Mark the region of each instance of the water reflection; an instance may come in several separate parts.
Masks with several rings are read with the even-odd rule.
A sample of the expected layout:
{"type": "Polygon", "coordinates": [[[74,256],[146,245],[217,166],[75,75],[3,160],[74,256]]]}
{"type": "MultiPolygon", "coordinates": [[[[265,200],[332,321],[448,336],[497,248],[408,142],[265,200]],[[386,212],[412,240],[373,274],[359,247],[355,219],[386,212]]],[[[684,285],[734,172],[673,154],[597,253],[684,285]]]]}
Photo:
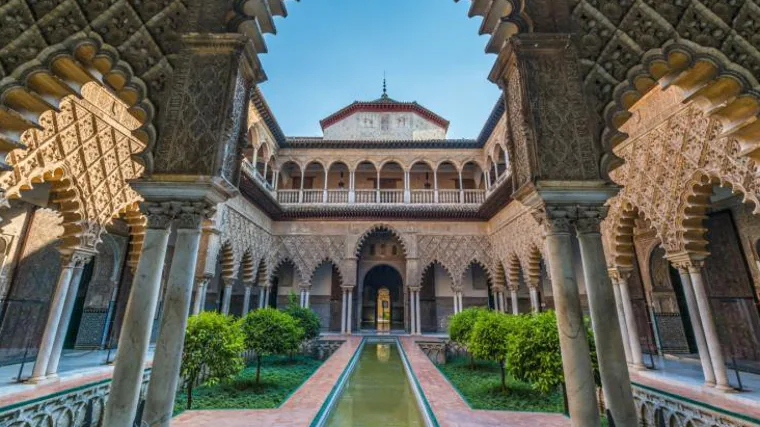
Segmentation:
{"type": "Polygon", "coordinates": [[[384,363],[389,361],[390,357],[390,350],[391,348],[389,344],[378,344],[377,347],[377,358],[379,361],[384,363]]]}

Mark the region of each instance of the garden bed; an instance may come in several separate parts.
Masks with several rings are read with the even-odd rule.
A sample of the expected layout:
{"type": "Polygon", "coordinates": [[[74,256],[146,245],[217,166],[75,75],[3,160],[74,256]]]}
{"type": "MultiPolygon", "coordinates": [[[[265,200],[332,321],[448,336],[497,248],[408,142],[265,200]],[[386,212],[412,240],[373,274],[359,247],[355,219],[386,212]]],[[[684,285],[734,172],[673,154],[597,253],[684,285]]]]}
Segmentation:
{"type": "Polygon", "coordinates": [[[437,365],[442,374],[447,378],[472,409],[522,411],[560,413],[564,412],[563,396],[559,390],[544,394],[532,389],[530,385],[515,379],[507,372],[507,392],[502,391],[500,381],[500,371],[498,363],[487,361],[476,361],[476,369],[471,369],[469,358],[460,357],[448,360],[446,364],[437,365]]]}
{"type": "MultiPolygon", "coordinates": [[[[307,356],[297,355],[292,358],[285,356],[269,356],[262,358],[262,362],[260,383],[256,385],[256,362],[250,364],[230,381],[214,385],[203,385],[193,390],[193,397],[192,410],[201,409],[264,409],[277,408],[317,370],[323,362],[307,356]]],[[[187,396],[184,391],[178,394],[175,404],[175,415],[185,410],[186,406],[187,396]]]]}

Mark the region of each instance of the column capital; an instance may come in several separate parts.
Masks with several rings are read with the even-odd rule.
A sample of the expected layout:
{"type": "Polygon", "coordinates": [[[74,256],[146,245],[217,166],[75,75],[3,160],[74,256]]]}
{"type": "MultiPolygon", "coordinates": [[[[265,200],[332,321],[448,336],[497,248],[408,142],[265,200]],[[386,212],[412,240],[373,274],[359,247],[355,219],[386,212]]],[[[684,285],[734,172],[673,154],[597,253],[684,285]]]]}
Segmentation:
{"type": "Polygon", "coordinates": [[[622,280],[626,281],[629,280],[633,272],[632,267],[623,267],[617,266],[619,267],[612,267],[608,269],[608,274],[613,283],[613,284],[617,284],[622,280]]]}
{"type": "MultiPolygon", "coordinates": [[[[504,292],[506,289],[506,287],[502,285],[493,285],[492,288],[492,292],[504,292]]],[[[511,287],[510,288],[511,290],[511,287]]],[[[516,288],[515,289],[516,291],[516,288]]]]}
{"type": "Polygon", "coordinates": [[[599,205],[595,206],[583,205],[578,205],[577,210],[577,216],[574,222],[577,234],[579,235],[592,234],[601,234],[601,223],[606,217],[609,210],[608,206],[599,205]]]}
{"type": "Polygon", "coordinates": [[[680,273],[690,273],[699,272],[704,266],[706,255],[702,254],[697,254],[686,252],[675,254],[667,254],[666,257],[680,273]]]}
{"type": "Polygon", "coordinates": [[[89,250],[77,249],[65,249],[61,251],[63,266],[70,268],[82,268],[92,260],[97,253],[93,251],[89,250]]]}
{"type": "Polygon", "coordinates": [[[544,204],[531,212],[531,213],[536,220],[543,228],[545,235],[566,234],[570,234],[572,229],[572,223],[577,215],[577,208],[573,205],[564,205],[544,204]]]}
{"type": "Polygon", "coordinates": [[[356,287],[353,285],[341,285],[341,287],[345,293],[346,292],[353,291],[353,289],[356,287]]]}
{"type": "Polygon", "coordinates": [[[418,292],[420,291],[422,287],[420,286],[408,286],[409,290],[413,292],[418,292]]]}

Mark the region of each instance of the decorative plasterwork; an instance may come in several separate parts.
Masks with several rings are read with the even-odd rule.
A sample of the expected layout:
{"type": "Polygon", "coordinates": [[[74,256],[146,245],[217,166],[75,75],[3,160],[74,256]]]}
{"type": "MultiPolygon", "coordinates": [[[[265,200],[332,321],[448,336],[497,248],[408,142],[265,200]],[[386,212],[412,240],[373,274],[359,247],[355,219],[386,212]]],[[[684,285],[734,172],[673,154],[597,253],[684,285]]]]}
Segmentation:
{"type": "Polygon", "coordinates": [[[489,278],[494,277],[495,265],[491,245],[487,236],[481,235],[421,235],[416,238],[420,264],[424,268],[435,262],[440,263],[451,276],[454,288],[461,288],[464,273],[471,264],[475,263],[484,268],[489,278]]]}
{"type": "Polygon", "coordinates": [[[35,183],[50,182],[52,186],[53,202],[58,203],[64,219],[64,245],[92,247],[96,244],[101,230],[117,215],[142,198],[128,185],[127,181],[141,176],[143,169],[132,157],[145,148],[145,144],[131,134],[141,123],[129,113],[125,104],[96,83],[87,83],[81,90],[82,98],[71,95],[63,98],[59,106],[59,112],[47,111],[40,116],[40,129],[29,130],[23,133],[21,142],[28,148],[15,150],[8,155],[8,162],[14,170],[0,173],[0,187],[5,190],[8,197],[19,197],[21,191],[31,189],[35,183]]]}
{"type": "Polygon", "coordinates": [[[342,262],[346,250],[345,246],[346,240],[345,236],[339,235],[288,235],[286,236],[276,236],[267,258],[267,265],[270,266],[269,275],[274,274],[276,267],[286,260],[292,261],[295,266],[301,283],[310,283],[311,279],[317,268],[327,260],[335,266],[342,278],[342,262]]]}
{"type": "Polygon", "coordinates": [[[354,252],[354,256],[359,257],[366,239],[374,233],[381,231],[388,232],[398,239],[402,247],[402,249],[406,258],[417,258],[418,254],[416,242],[413,237],[407,233],[402,232],[396,228],[388,224],[379,223],[371,226],[362,233],[359,236],[356,241],[354,252]]]}
{"type": "Polygon", "coordinates": [[[648,121],[638,122],[629,120],[622,128],[637,136],[616,147],[616,153],[625,163],[611,173],[612,180],[624,187],[617,197],[610,201],[610,214],[605,223],[605,232],[613,234],[607,240],[611,264],[621,266],[632,265],[632,219],[636,214],[655,229],[666,251],[670,253],[687,252],[700,255],[707,255],[704,220],[714,185],[721,185],[743,195],[745,201],[752,203],[756,213],[760,206],[758,200],[759,192],[755,161],[741,156],[738,139],[733,136],[724,136],[722,123],[703,112],[696,101],[681,103],[685,94],[677,86],[664,90],[657,87],[633,108],[647,114],[648,121]]]}
{"type": "Polygon", "coordinates": [[[523,271],[530,284],[540,277],[540,263],[544,253],[544,241],[541,227],[533,215],[532,209],[514,201],[493,220],[492,233],[489,237],[491,242],[495,263],[500,263],[510,279],[509,286],[516,288],[515,277],[519,277],[519,270],[523,271]]]}
{"type": "Polygon", "coordinates": [[[662,394],[639,387],[633,386],[634,399],[642,425],[653,426],[663,425],[672,426],[687,426],[701,427],[705,426],[716,427],[749,427],[756,424],[745,421],[738,417],[728,415],[721,411],[716,411],[702,405],[695,405],[693,401],[688,401],[675,398],[671,395],[662,394]]]}

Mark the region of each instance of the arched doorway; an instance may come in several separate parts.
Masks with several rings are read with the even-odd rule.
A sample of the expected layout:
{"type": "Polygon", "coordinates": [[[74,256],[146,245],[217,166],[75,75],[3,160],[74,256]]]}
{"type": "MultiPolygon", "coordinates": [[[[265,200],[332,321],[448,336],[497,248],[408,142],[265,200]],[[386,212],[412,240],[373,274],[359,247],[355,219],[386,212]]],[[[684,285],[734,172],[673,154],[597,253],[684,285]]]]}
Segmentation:
{"type": "Polygon", "coordinates": [[[365,276],[363,282],[361,324],[361,329],[388,330],[404,330],[404,297],[403,280],[398,270],[390,265],[380,264],[370,269],[365,276]],[[387,303],[387,307],[383,307],[383,302],[387,303]]]}

